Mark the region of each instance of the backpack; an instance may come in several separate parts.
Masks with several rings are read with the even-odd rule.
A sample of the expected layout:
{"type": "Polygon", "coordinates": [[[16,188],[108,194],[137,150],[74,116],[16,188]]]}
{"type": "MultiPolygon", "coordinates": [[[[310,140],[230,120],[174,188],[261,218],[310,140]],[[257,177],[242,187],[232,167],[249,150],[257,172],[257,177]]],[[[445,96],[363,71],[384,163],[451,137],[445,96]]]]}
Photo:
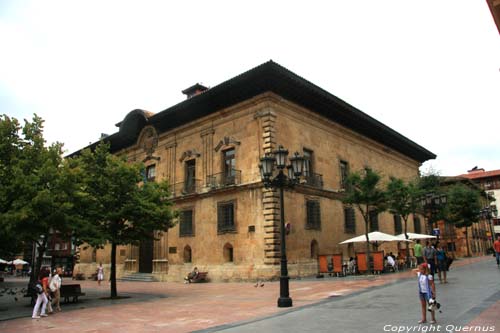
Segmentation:
{"type": "Polygon", "coordinates": [[[42,294],[43,292],[43,287],[41,282],[40,281],[36,281],[33,285],[32,283],[32,290],[33,294],[38,295],[42,294]]]}

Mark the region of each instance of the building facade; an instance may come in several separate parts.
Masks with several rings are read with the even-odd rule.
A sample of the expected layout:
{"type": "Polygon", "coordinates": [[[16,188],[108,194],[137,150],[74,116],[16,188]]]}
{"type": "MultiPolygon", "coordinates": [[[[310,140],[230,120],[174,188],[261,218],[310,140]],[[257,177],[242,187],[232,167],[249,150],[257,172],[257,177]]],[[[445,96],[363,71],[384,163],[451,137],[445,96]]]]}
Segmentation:
{"type": "MultiPolygon", "coordinates": [[[[475,167],[471,170],[469,170],[467,174],[463,174],[458,177],[466,178],[472,181],[480,187],[488,196],[488,200],[485,200],[484,205],[491,208],[498,211],[498,203],[500,199],[500,170],[485,171],[484,169],[475,167]]],[[[491,219],[491,223],[493,227],[494,239],[500,235],[500,218],[497,216],[492,216],[491,219]]],[[[490,222],[486,219],[482,219],[489,224],[490,222]]],[[[491,237],[491,232],[488,232],[488,237],[491,237]]]]}
{"type": "MultiPolygon", "coordinates": [[[[365,232],[363,220],[359,212],[342,204],[343,182],[348,172],[370,168],[379,172],[387,179],[392,176],[408,180],[418,176],[421,163],[436,156],[432,153],[338,98],[271,61],[209,89],[198,84],[183,91],[189,96],[185,101],[156,114],[140,110],[131,111],[118,125],[120,131],[107,137],[113,152],[134,161],[142,161],[145,166],[145,177],[150,181],[167,179],[171,185],[173,199],[180,215],[177,225],[166,232],[159,232],[149,241],[137,246],[125,246],[118,249],[119,275],[135,272],[152,273],[159,280],[179,280],[195,266],[209,273],[210,279],[218,281],[232,281],[279,277],[280,242],[279,235],[280,205],[277,191],[263,187],[259,169],[260,157],[282,145],[291,153],[298,152],[307,158],[310,171],[295,188],[285,191],[285,218],[289,226],[286,242],[290,276],[303,276],[317,273],[317,254],[343,253],[348,259],[357,250],[364,251],[364,245],[338,245],[342,241],[365,232]]],[[[82,249],[75,272],[93,273],[98,262],[109,263],[109,249],[82,249]]],[[[402,222],[388,213],[378,215],[376,229],[392,234],[398,233],[402,222]]],[[[423,230],[424,221],[416,219],[409,222],[409,231],[423,230]]]]}

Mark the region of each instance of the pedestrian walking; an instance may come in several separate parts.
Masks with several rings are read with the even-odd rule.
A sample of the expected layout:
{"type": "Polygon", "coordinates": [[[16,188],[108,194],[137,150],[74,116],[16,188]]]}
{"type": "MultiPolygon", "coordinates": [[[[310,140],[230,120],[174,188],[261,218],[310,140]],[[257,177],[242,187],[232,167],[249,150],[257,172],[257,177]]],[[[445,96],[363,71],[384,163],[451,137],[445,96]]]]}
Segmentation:
{"type": "Polygon", "coordinates": [[[414,246],[414,255],[417,261],[417,265],[419,265],[423,263],[424,261],[422,251],[423,251],[422,246],[419,239],[418,240],[417,238],[416,243],[414,246]]]}
{"type": "MultiPolygon", "coordinates": [[[[421,324],[427,322],[427,309],[429,301],[436,298],[436,293],[435,286],[432,274],[430,274],[429,266],[425,263],[421,263],[415,271],[417,272],[418,283],[419,297],[421,305],[421,311],[422,319],[417,323],[421,324]]],[[[435,313],[434,309],[431,313],[431,324],[436,324],[435,313]]]]}
{"type": "Polygon", "coordinates": [[[38,280],[36,281],[34,290],[37,294],[37,299],[33,310],[32,317],[34,319],[39,319],[47,316],[46,312],[46,308],[48,301],[46,289],[43,286],[43,280],[48,278],[49,272],[45,270],[42,270],[39,275],[38,280]]]}
{"type": "Polygon", "coordinates": [[[101,285],[101,281],[103,281],[104,277],[104,270],[102,266],[102,263],[100,263],[98,268],[97,269],[97,279],[99,287],[101,285]]]}
{"type": "Polygon", "coordinates": [[[426,241],[426,246],[423,250],[423,255],[425,263],[428,265],[430,272],[431,275],[434,276],[436,267],[437,266],[436,251],[435,247],[433,245],[432,246],[430,241],[426,241]]]}
{"type": "Polygon", "coordinates": [[[497,267],[499,267],[500,269],[500,237],[499,235],[497,239],[494,243],[494,249],[496,257],[497,267]]]}
{"type": "Polygon", "coordinates": [[[49,285],[49,288],[52,293],[53,297],[52,304],[57,312],[61,312],[60,301],[60,290],[62,282],[61,276],[62,272],[62,268],[57,266],[56,271],[54,276],[53,276],[49,285]]]}
{"type": "Polygon", "coordinates": [[[437,245],[436,254],[438,274],[438,275],[440,283],[447,283],[448,260],[448,257],[446,252],[443,247],[439,244],[437,245]]]}

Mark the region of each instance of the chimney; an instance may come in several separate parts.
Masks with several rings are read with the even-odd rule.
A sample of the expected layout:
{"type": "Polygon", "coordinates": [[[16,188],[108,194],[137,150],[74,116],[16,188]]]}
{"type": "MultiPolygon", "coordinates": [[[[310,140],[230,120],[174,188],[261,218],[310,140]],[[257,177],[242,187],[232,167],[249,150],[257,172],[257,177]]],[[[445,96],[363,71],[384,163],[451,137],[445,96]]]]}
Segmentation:
{"type": "Polygon", "coordinates": [[[186,95],[188,99],[195,96],[200,94],[209,89],[200,83],[196,83],[196,84],[190,87],[183,90],[182,93],[186,95]]]}
{"type": "Polygon", "coordinates": [[[470,170],[468,170],[468,172],[469,174],[474,173],[478,173],[485,172],[485,169],[483,168],[478,168],[478,166],[476,166],[470,170]]]}

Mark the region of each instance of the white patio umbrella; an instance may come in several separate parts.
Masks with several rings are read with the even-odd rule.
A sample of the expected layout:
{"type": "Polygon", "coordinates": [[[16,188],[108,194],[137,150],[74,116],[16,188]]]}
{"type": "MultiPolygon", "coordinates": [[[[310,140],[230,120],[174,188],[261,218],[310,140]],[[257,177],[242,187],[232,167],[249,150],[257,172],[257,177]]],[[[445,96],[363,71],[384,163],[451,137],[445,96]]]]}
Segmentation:
{"type": "Polygon", "coordinates": [[[24,265],[29,264],[29,263],[21,259],[14,259],[16,260],[12,261],[12,264],[15,265],[24,265]]]}
{"type": "MultiPolygon", "coordinates": [[[[401,241],[401,239],[400,239],[395,236],[384,233],[377,231],[368,234],[369,240],[371,242],[376,242],[397,241],[401,241]]],[[[345,244],[359,242],[366,242],[366,238],[365,234],[358,236],[344,241],[339,243],[340,244],[345,244]]]]}
{"type": "MultiPolygon", "coordinates": [[[[408,233],[409,240],[422,239],[433,239],[437,237],[435,236],[425,234],[421,234],[408,232],[407,235],[408,233]]],[[[403,233],[396,236],[400,241],[405,241],[406,239],[406,238],[404,233],[403,233]]]]}
{"type": "Polygon", "coordinates": [[[0,259],[0,264],[7,264],[8,262],[2,259],[0,259]]]}

